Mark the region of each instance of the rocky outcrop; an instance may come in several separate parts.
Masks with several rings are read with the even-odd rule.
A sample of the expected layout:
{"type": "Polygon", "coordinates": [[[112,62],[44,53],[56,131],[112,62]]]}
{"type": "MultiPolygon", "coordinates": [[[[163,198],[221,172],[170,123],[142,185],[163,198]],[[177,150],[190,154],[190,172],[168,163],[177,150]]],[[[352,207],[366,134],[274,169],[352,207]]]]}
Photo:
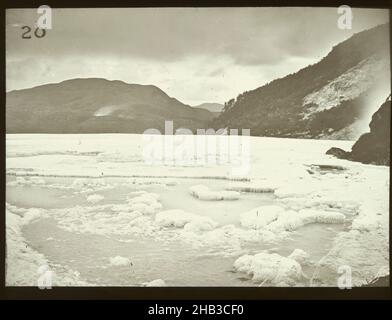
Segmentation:
{"type": "Polygon", "coordinates": [[[390,115],[391,101],[387,99],[381,106],[377,112],[375,112],[369,125],[370,129],[370,132],[363,134],[356,142],[353,146],[350,152],[345,151],[339,148],[332,148],[327,151],[327,154],[333,155],[339,158],[344,159],[361,162],[367,164],[386,165],[390,166],[390,126],[391,120],[390,115]]]}
{"type": "Polygon", "coordinates": [[[345,158],[348,153],[348,152],[342,149],[336,147],[332,147],[325,153],[328,155],[332,155],[338,158],[345,158]]]}

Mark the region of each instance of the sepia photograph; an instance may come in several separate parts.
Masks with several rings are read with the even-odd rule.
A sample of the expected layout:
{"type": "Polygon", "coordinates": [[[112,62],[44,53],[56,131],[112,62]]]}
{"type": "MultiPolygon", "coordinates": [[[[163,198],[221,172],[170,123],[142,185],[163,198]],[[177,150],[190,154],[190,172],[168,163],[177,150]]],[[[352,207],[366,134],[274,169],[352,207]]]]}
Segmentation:
{"type": "Polygon", "coordinates": [[[9,8],[5,10],[5,162],[5,286],[47,289],[58,287],[198,287],[323,288],[390,287],[389,231],[391,96],[389,9],[349,7],[265,7],[57,8],[42,4],[34,8],[9,8]]]}

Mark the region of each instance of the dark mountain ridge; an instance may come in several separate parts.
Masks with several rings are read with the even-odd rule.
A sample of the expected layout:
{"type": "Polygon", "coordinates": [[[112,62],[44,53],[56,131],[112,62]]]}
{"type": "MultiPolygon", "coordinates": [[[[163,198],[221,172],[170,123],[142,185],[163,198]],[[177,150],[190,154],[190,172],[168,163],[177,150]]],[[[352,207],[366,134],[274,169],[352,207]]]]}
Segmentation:
{"type": "Polygon", "coordinates": [[[10,91],[6,95],[6,133],[140,133],[149,128],[164,130],[164,120],[173,120],[175,128],[184,127],[194,130],[198,128],[204,128],[214,116],[211,112],[184,104],[174,98],[170,97],[158,87],[150,85],[129,84],[116,80],[112,81],[98,78],[88,78],[84,79],[73,79],[54,84],[47,84],[28,89],[10,91]]]}

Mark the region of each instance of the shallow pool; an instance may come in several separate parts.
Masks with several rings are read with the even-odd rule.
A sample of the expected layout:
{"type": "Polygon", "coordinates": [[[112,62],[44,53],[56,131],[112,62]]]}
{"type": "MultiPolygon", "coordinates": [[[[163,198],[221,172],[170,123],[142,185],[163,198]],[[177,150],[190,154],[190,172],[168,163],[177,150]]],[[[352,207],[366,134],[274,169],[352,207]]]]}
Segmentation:
{"type": "MultiPolygon", "coordinates": [[[[58,265],[78,271],[83,279],[93,284],[117,286],[130,286],[137,285],[157,279],[163,279],[169,286],[253,286],[258,285],[242,274],[234,272],[233,263],[239,255],[220,255],[219,248],[195,247],[188,243],[180,241],[163,242],[156,239],[137,236],[120,237],[116,235],[105,235],[71,232],[59,227],[55,216],[35,220],[23,228],[23,235],[31,247],[44,255],[54,267],[58,265]],[[110,266],[110,257],[121,256],[130,259],[132,265],[122,266],[110,266]]],[[[70,187],[74,179],[66,178],[45,178],[45,185],[23,185],[7,186],[7,202],[12,205],[25,208],[37,207],[49,210],[91,205],[87,200],[88,194],[98,194],[104,197],[100,204],[123,203],[130,192],[143,190],[159,194],[163,209],[182,209],[196,214],[210,216],[220,225],[233,224],[238,225],[240,213],[265,204],[273,204],[276,200],[272,194],[241,193],[240,200],[224,201],[202,201],[191,196],[188,190],[190,186],[201,183],[209,186],[211,190],[224,190],[229,181],[222,180],[186,179],[176,179],[174,184],[164,179],[123,179],[117,178],[105,179],[105,184],[88,185],[80,189],[70,187]]],[[[312,224],[303,227],[292,233],[290,237],[274,243],[251,242],[242,244],[243,253],[255,254],[265,249],[287,257],[296,248],[304,249],[315,263],[327,254],[337,233],[345,229],[345,225],[312,224]]],[[[309,279],[314,271],[314,264],[303,268],[304,273],[309,279]]],[[[309,285],[306,277],[300,285],[309,285]]],[[[7,182],[15,181],[14,177],[8,177],[7,182]]]]}

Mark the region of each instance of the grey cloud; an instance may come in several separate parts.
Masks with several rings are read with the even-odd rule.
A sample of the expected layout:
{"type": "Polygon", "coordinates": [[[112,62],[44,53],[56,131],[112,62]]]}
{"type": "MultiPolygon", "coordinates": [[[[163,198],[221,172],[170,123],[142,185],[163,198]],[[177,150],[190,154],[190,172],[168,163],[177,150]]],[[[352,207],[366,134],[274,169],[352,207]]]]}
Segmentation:
{"type": "Polygon", "coordinates": [[[209,101],[224,102],[244,91],[258,87],[278,77],[284,76],[320,59],[337,43],[362,30],[388,21],[388,10],[377,10],[355,9],[353,30],[339,30],[336,25],[337,11],[333,8],[239,8],[179,9],[53,9],[53,27],[44,38],[21,39],[21,25],[33,26],[37,18],[36,10],[6,10],[6,90],[26,88],[46,83],[57,82],[72,78],[85,77],[100,77],[132,83],[155,84],[171,95],[189,104],[197,104],[209,101]]]}
{"type": "Polygon", "coordinates": [[[193,55],[203,55],[207,56],[224,55],[231,57],[237,64],[275,64],[290,56],[312,57],[320,52],[325,53],[333,44],[343,40],[353,33],[368,27],[385,22],[388,18],[387,11],[359,9],[354,10],[354,30],[344,31],[337,28],[336,22],[338,16],[335,8],[232,8],[188,9],[54,9],[53,27],[43,39],[22,40],[20,28],[10,27],[15,23],[33,24],[36,17],[35,10],[13,10],[7,12],[7,46],[10,55],[28,54],[45,56],[84,55],[101,55],[114,54],[124,57],[139,57],[166,62],[172,62],[193,55]]]}

